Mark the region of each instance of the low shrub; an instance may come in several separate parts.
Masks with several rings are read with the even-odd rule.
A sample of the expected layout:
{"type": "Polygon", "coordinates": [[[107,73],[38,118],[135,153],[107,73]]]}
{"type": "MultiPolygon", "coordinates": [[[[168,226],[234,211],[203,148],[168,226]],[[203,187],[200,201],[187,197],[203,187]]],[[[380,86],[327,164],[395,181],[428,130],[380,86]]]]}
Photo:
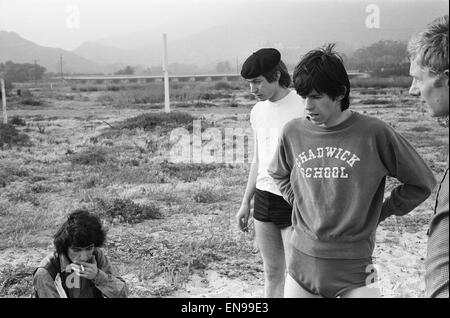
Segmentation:
{"type": "Polygon", "coordinates": [[[95,201],[97,209],[98,209],[101,216],[111,220],[116,221],[128,223],[138,223],[148,219],[159,219],[163,217],[163,216],[159,209],[156,205],[152,204],[141,205],[135,203],[129,199],[115,199],[111,202],[105,201],[107,200],[97,198],[95,201]]]}
{"type": "Polygon", "coordinates": [[[0,124],[0,147],[2,147],[6,144],[10,145],[29,146],[31,145],[29,136],[23,133],[19,133],[15,127],[11,124],[0,124]]]}
{"type": "Polygon", "coordinates": [[[215,83],[214,88],[218,90],[233,90],[234,88],[235,87],[230,84],[231,83],[220,81],[222,82],[219,82],[215,83]]]}
{"type": "Polygon", "coordinates": [[[70,160],[72,164],[89,165],[94,165],[107,162],[106,161],[106,154],[104,150],[100,148],[96,148],[92,147],[81,153],[76,153],[72,155],[71,154],[70,160]]]}
{"type": "Polygon", "coordinates": [[[223,198],[223,193],[219,190],[213,189],[215,188],[205,187],[201,187],[201,188],[197,190],[193,197],[194,201],[198,203],[213,203],[221,201],[223,198]]]}
{"type": "Polygon", "coordinates": [[[181,127],[187,128],[191,128],[193,123],[194,117],[188,113],[184,112],[178,112],[174,112],[168,113],[159,112],[155,113],[147,113],[130,118],[118,124],[118,127],[122,129],[135,129],[140,128],[146,130],[146,131],[155,129],[158,126],[162,127],[166,130],[169,130],[181,127]]]}
{"type": "Polygon", "coordinates": [[[12,125],[19,126],[26,126],[26,124],[25,120],[21,118],[18,116],[11,116],[13,117],[9,118],[8,122],[12,125]]]}
{"type": "Polygon", "coordinates": [[[31,97],[30,98],[26,98],[21,100],[21,104],[24,105],[34,106],[38,106],[42,105],[42,102],[39,100],[35,99],[31,97]]]}

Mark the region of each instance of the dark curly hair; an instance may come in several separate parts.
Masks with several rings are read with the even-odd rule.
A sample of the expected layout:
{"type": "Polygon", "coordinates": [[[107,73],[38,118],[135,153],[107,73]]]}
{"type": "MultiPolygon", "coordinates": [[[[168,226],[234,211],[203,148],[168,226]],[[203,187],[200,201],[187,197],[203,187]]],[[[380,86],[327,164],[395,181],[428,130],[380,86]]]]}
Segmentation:
{"type": "Polygon", "coordinates": [[[270,83],[274,82],[277,78],[277,72],[281,73],[280,74],[280,78],[279,76],[278,82],[281,87],[287,88],[290,86],[291,82],[291,78],[286,66],[283,61],[279,60],[281,61],[271,70],[261,75],[270,83]]]}
{"type": "Polygon", "coordinates": [[[335,44],[327,44],[324,48],[310,51],[300,61],[295,68],[293,75],[294,86],[298,94],[304,98],[310,94],[314,90],[319,94],[326,94],[333,100],[340,96],[344,96],[341,102],[341,110],[343,111],[349,107],[350,82],[341,57],[337,53],[333,51],[335,44]]]}
{"type": "Polygon", "coordinates": [[[67,253],[68,248],[72,246],[85,247],[93,243],[95,247],[102,247],[106,239],[106,232],[103,228],[100,220],[97,216],[82,209],[77,209],[69,214],[68,219],[63,223],[54,236],[54,244],[57,254],[67,253]]]}

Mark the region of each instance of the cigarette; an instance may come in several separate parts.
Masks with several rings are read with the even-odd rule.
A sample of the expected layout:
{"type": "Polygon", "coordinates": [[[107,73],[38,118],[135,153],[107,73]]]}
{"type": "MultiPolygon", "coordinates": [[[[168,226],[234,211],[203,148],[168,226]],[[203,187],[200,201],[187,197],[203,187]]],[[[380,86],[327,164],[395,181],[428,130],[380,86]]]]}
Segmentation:
{"type": "Polygon", "coordinates": [[[81,269],[84,273],[84,269],[83,265],[79,265],[81,266],[81,269]]]}

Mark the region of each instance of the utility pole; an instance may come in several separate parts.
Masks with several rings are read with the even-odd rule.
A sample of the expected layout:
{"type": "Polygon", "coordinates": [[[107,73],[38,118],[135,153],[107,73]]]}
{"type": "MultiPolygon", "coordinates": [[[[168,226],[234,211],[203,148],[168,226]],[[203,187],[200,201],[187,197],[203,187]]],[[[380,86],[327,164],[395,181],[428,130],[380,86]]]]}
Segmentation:
{"type": "Polygon", "coordinates": [[[169,87],[168,68],[168,64],[167,43],[167,36],[164,32],[163,37],[163,68],[164,82],[165,102],[165,112],[168,113],[170,112],[170,102],[169,87]]]}

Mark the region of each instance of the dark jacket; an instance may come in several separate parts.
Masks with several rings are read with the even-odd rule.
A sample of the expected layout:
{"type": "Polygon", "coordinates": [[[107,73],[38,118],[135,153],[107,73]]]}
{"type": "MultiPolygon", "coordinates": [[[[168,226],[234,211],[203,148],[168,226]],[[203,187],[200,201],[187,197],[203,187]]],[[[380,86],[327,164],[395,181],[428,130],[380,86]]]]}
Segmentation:
{"type": "Polygon", "coordinates": [[[427,250],[427,256],[425,262],[426,271],[425,275],[426,289],[427,297],[438,298],[449,298],[449,170],[448,165],[438,189],[435,207],[435,212],[430,224],[430,227],[428,232],[429,236],[427,250]]]}
{"type": "Polygon", "coordinates": [[[112,268],[106,256],[100,248],[95,248],[94,255],[99,270],[97,276],[92,280],[77,276],[71,271],[69,266],[71,262],[66,255],[54,253],[43,260],[36,269],[33,276],[33,284],[36,297],[41,298],[101,298],[105,297],[112,298],[123,298],[128,296],[128,290],[125,281],[121,278],[113,274],[112,268]]]}

